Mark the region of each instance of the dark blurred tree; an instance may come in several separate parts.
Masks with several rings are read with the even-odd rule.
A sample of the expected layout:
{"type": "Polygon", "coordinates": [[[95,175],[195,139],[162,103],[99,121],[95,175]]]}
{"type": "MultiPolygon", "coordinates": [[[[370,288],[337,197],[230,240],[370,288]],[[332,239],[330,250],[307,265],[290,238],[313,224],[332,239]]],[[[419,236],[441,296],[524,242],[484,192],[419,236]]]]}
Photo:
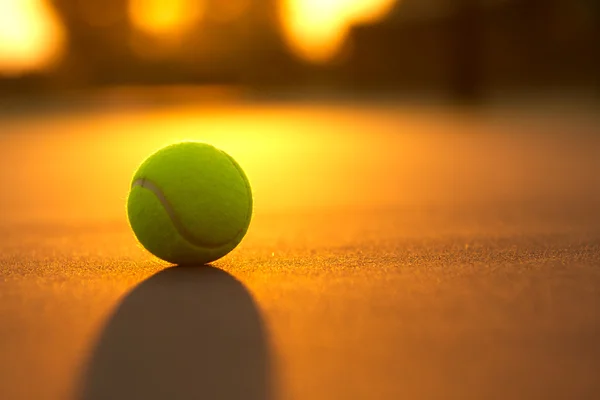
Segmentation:
{"type": "Polygon", "coordinates": [[[117,83],[126,80],[133,75],[132,55],[128,43],[131,29],[127,14],[128,0],[53,0],[54,6],[65,25],[68,35],[68,51],[61,68],[61,79],[67,84],[71,83],[76,85],[89,84],[117,83]]]}
{"type": "Polygon", "coordinates": [[[483,12],[480,0],[451,0],[452,11],[447,20],[449,24],[449,60],[448,67],[450,71],[450,92],[455,99],[469,103],[481,100],[484,85],[483,78],[482,51],[484,44],[482,20],[483,12]]]}
{"type": "Polygon", "coordinates": [[[587,90],[592,86],[599,69],[598,54],[598,27],[590,7],[584,7],[588,0],[506,0],[504,5],[488,17],[489,24],[486,52],[492,60],[488,66],[499,79],[502,84],[508,84],[523,90],[538,90],[546,88],[562,88],[587,90]]]}
{"type": "Polygon", "coordinates": [[[598,73],[600,69],[600,0],[399,0],[391,13],[383,21],[353,27],[343,58],[331,65],[315,66],[299,63],[289,52],[281,37],[276,0],[206,0],[204,12],[196,25],[175,40],[141,32],[129,20],[129,0],[51,0],[67,31],[68,49],[60,67],[50,78],[42,76],[31,79],[16,79],[8,86],[40,88],[43,81],[59,87],[90,85],[196,83],[241,84],[260,88],[270,85],[297,86],[325,84],[329,86],[407,92],[449,93],[456,99],[472,103],[494,90],[535,90],[548,87],[600,88],[598,73]]]}
{"type": "Polygon", "coordinates": [[[228,3],[218,0],[209,0],[206,5],[205,16],[187,41],[180,57],[185,64],[195,69],[205,79],[228,83],[238,83],[252,86],[271,83],[288,84],[292,77],[288,73],[296,62],[287,53],[278,28],[277,4],[275,0],[232,0],[228,3]],[[225,4],[240,3],[241,8],[232,16],[230,11],[226,11],[225,4]]]}
{"type": "Polygon", "coordinates": [[[54,0],[55,7],[63,20],[68,31],[69,50],[62,69],[63,78],[67,81],[95,84],[156,84],[179,83],[259,84],[263,82],[289,80],[285,71],[293,65],[279,34],[275,0],[233,0],[226,2],[219,0],[207,0],[201,17],[193,28],[176,37],[155,35],[139,31],[130,23],[128,13],[128,0],[54,0]]]}

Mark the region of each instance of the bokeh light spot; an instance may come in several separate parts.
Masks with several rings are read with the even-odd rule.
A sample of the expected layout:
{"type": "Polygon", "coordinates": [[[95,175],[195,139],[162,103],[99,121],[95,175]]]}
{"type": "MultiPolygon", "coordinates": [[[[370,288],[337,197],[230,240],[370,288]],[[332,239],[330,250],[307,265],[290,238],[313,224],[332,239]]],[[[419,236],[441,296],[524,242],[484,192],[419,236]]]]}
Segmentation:
{"type": "Polygon", "coordinates": [[[0,75],[17,76],[28,72],[45,69],[55,64],[63,53],[65,42],[65,34],[63,26],[53,11],[44,0],[0,0],[0,75]]]}
{"type": "Polygon", "coordinates": [[[329,61],[336,57],[341,50],[349,30],[351,26],[357,23],[375,22],[383,17],[390,11],[396,0],[281,0],[281,16],[284,35],[292,51],[303,59],[311,62],[320,63],[329,61]]]}
{"type": "Polygon", "coordinates": [[[152,36],[180,36],[187,33],[200,21],[203,16],[205,8],[205,2],[201,0],[130,0],[129,5],[129,16],[134,26],[141,31],[152,36]]]}

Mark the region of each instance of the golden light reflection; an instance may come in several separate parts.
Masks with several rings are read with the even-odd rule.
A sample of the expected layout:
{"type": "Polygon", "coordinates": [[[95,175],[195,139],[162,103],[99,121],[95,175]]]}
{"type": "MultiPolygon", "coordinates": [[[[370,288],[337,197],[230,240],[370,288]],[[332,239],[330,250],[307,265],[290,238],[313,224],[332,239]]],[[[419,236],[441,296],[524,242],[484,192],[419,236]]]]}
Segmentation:
{"type": "Polygon", "coordinates": [[[12,76],[31,71],[44,69],[54,64],[58,59],[64,49],[65,33],[62,26],[57,17],[44,0],[0,0],[0,74],[12,76]]]}
{"type": "MultiPolygon", "coordinates": [[[[598,198],[597,186],[581,182],[595,182],[598,140],[591,138],[574,147],[567,135],[541,141],[538,133],[557,121],[545,117],[537,120],[502,118],[502,124],[498,125],[499,114],[455,114],[434,107],[366,106],[342,104],[292,105],[230,103],[219,106],[200,104],[174,108],[152,108],[120,113],[108,111],[77,116],[69,115],[33,118],[29,116],[0,123],[0,187],[12,189],[0,192],[0,220],[86,221],[90,220],[125,221],[124,208],[133,173],[146,157],[165,145],[187,140],[208,142],[224,150],[239,162],[252,184],[256,214],[310,212],[321,209],[384,209],[388,207],[462,204],[507,204],[525,199],[598,198]]],[[[574,119],[571,126],[581,126],[574,119]]]]}
{"type": "Polygon", "coordinates": [[[129,16],[134,26],[145,33],[154,36],[179,36],[186,33],[193,28],[202,17],[205,9],[205,2],[202,0],[130,0],[129,5],[129,16]]]}
{"type": "Polygon", "coordinates": [[[396,0],[281,0],[281,15],[284,34],[291,49],[299,56],[309,61],[318,63],[329,61],[339,54],[351,26],[358,23],[365,23],[374,22],[382,18],[390,11],[396,0]]]}
{"type": "Polygon", "coordinates": [[[345,207],[386,207],[401,204],[422,204],[483,196],[495,198],[514,189],[514,175],[519,163],[513,168],[498,168],[502,153],[495,158],[488,155],[488,149],[510,150],[510,144],[493,136],[473,144],[471,135],[456,136],[449,132],[465,132],[465,127],[442,115],[420,113],[412,109],[373,109],[330,105],[303,107],[266,105],[254,106],[233,105],[217,107],[191,105],[187,107],[77,118],[69,117],[35,120],[3,128],[14,135],[3,137],[0,129],[0,148],[5,149],[0,160],[0,182],[3,186],[20,189],[0,194],[0,219],[10,217],[2,213],[9,209],[13,217],[71,220],[103,219],[114,220],[124,218],[124,206],[133,172],[146,157],[166,145],[189,140],[207,142],[227,152],[243,167],[252,185],[257,214],[345,207]]]}

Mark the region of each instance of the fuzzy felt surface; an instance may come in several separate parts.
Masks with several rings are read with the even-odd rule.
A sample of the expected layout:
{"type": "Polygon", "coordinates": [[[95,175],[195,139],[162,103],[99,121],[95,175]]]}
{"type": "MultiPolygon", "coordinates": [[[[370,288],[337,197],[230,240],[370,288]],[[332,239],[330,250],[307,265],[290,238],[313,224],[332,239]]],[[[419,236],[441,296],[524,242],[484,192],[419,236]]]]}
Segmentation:
{"type": "Polygon", "coordinates": [[[210,145],[193,142],[185,142],[163,148],[145,160],[134,175],[132,188],[127,203],[128,216],[131,226],[142,245],[152,253],[162,259],[174,263],[204,263],[216,260],[231,251],[241,240],[247,231],[252,213],[252,197],[249,183],[241,168],[230,156],[210,145]],[[150,181],[150,186],[135,183],[150,181]]]}

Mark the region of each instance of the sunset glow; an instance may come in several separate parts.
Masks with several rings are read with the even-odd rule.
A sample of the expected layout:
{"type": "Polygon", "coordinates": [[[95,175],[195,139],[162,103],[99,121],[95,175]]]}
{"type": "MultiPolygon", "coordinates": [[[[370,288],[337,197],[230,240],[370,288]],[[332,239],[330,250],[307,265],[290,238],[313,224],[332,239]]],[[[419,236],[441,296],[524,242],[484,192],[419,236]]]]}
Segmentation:
{"type": "MultiPolygon", "coordinates": [[[[293,53],[308,62],[321,63],[330,61],[341,53],[350,28],[357,23],[375,22],[386,15],[397,0],[279,0],[279,16],[284,38],[293,53]]],[[[65,32],[60,20],[45,0],[0,0],[0,75],[13,76],[32,71],[45,69],[57,61],[65,47],[65,32]]],[[[139,32],[157,38],[170,40],[180,38],[194,30],[205,16],[215,20],[232,21],[243,16],[249,3],[245,0],[238,0],[230,5],[207,8],[206,0],[129,0],[129,19],[139,32]]]]}
{"type": "Polygon", "coordinates": [[[65,36],[63,28],[55,14],[43,0],[0,0],[0,75],[12,76],[49,67],[57,61],[64,47],[65,36]]]}

